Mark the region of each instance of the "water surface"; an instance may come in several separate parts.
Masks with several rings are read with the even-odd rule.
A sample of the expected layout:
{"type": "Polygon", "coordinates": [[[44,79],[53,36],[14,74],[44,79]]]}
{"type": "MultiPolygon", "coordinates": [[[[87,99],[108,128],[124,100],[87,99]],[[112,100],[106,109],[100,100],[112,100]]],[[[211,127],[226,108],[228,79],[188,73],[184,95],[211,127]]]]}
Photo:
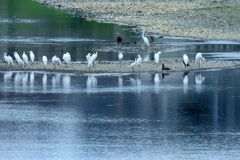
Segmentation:
{"type": "Polygon", "coordinates": [[[0,72],[0,122],[0,144],[1,159],[103,159],[192,159],[240,159],[240,153],[239,147],[240,141],[239,109],[240,97],[239,86],[240,70],[214,70],[216,71],[191,72],[187,75],[180,73],[172,73],[168,75],[154,74],[83,74],[79,75],[71,74],[36,72],[0,72]]]}

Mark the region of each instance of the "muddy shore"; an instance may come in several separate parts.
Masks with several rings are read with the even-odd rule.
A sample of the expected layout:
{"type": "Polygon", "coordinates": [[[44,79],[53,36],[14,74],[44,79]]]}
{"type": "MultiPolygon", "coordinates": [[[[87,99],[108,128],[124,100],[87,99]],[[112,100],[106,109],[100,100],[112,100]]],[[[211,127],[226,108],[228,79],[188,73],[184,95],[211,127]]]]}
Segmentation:
{"type": "Polygon", "coordinates": [[[146,29],[148,35],[151,34],[161,36],[174,36],[202,39],[215,39],[236,40],[240,40],[240,20],[239,16],[240,8],[240,1],[236,0],[168,0],[164,1],[152,0],[119,0],[121,1],[103,0],[98,1],[92,0],[36,0],[43,5],[61,9],[71,13],[71,14],[91,20],[102,22],[123,24],[128,25],[137,26],[137,29],[146,29]]]}
{"type": "MultiPolygon", "coordinates": [[[[120,62],[96,62],[96,64],[95,68],[91,68],[90,71],[86,63],[72,63],[68,65],[63,64],[59,65],[47,64],[47,66],[45,66],[41,63],[37,63],[31,64],[27,66],[23,66],[15,64],[12,66],[8,66],[8,65],[4,63],[0,63],[0,71],[41,71],[56,72],[79,73],[126,73],[137,72],[135,73],[144,72],[163,72],[161,65],[161,64],[158,65],[151,61],[147,62],[143,62],[139,68],[138,66],[133,69],[129,65],[133,62],[127,61],[124,62],[123,61],[121,67],[119,63],[120,62]]],[[[209,61],[205,61],[199,68],[192,62],[189,67],[185,67],[181,61],[173,60],[164,60],[160,63],[165,63],[165,67],[169,67],[171,69],[168,71],[163,70],[166,72],[186,71],[203,70],[214,69],[235,68],[239,68],[240,66],[240,62],[236,61],[212,61],[214,60],[209,61]]]]}

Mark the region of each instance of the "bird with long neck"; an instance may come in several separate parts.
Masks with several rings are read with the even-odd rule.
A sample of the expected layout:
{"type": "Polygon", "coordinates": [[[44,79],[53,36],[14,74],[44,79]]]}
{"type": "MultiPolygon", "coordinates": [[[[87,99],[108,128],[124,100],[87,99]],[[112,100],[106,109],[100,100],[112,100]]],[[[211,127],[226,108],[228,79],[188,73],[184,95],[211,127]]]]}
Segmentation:
{"type": "Polygon", "coordinates": [[[145,29],[142,33],[142,35],[141,35],[144,42],[147,46],[148,48],[150,44],[149,45],[149,41],[148,38],[144,36],[145,32],[145,29]]]}

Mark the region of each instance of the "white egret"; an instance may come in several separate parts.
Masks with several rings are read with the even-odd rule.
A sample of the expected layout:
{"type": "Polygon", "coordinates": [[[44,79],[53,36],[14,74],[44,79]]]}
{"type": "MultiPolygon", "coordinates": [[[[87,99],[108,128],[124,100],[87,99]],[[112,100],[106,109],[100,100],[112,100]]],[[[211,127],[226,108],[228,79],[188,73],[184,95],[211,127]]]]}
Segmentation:
{"type": "Polygon", "coordinates": [[[93,67],[95,67],[94,64],[95,59],[96,60],[98,53],[99,52],[95,52],[91,57],[91,60],[93,64],[93,67]]]}
{"type": "Polygon", "coordinates": [[[186,68],[186,66],[189,66],[189,59],[186,53],[185,55],[184,53],[183,58],[183,62],[186,68]]]}
{"type": "Polygon", "coordinates": [[[28,65],[28,58],[25,52],[23,52],[22,57],[24,63],[28,65]]]}
{"type": "Polygon", "coordinates": [[[62,58],[65,63],[68,64],[71,62],[71,56],[69,52],[66,52],[65,55],[64,53],[62,58]]]}
{"type": "Polygon", "coordinates": [[[10,65],[13,65],[13,59],[9,54],[8,57],[10,65]]]}
{"type": "Polygon", "coordinates": [[[195,62],[198,67],[200,67],[201,62],[205,60],[205,59],[202,54],[202,52],[201,54],[200,52],[196,54],[195,58],[195,62]]]}
{"type": "Polygon", "coordinates": [[[46,56],[43,56],[42,59],[42,61],[45,67],[47,64],[48,60],[46,56]]]}
{"type": "Polygon", "coordinates": [[[91,58],[91,53],[88,53],[86,57],[87,62],[88,64],[91,58]]]}
{"type": "Polygon", "coordinates": [[[135,57],[135,61],[130,64],[130,69],[131,67],[133,72],[134,70],[134,68],[137,64],[137,59],[135,57]]]}
{"type": "Polygon", "coordinates": [[[145,32],[145,29],[142,34],[142,38],[144,42],[147,46],[149,46],[149,42],[148,38],[144,36],[145,32]]]}
{"type": "Polygon", "coordinates": [[[18,64],[23,65],[24,65],[24,64],[23,60],[22,60],[17,52],[14,52],[14,56],[18,64]]]}
{"type": "Polygon", "coordinates": [[[154,60],[156,64],[159,64],[159,61],[161,53],[159,50],[158,52],[154,54],[154,60]]]}
{"type": "Polygon", "coordinates": [[[60,58],[55,55],[52,57],[52,63],[55,65],[56,64],[60,65],[61,63],[61,62],[60,58]]]}
{"type": "Polygon", "coordinates": [[[4,62],[6,62],[9,66],[10,64],[9,58],[6,52],[4,52],[4,62]]]}
{"type": "Polygon", "coordinates": [[[138,57],[136,61],[136,65],[140,66],[140,65],[142,62],[142,56],[141,58],[140,54],[138,54],[138,57]]]}
{"type": "Polygon", "coordinates": [[[34,53],[32,52],[34,51],[30,51],[30,57],[31,63],[34,63],[35,57],[34,53]]]}
{"type": "Polygon", "coordinates": [[[118,59],[120,62],[120,66],[123,58],[123,54],[124,53],[120,52],[118,54],[118,59]]]}

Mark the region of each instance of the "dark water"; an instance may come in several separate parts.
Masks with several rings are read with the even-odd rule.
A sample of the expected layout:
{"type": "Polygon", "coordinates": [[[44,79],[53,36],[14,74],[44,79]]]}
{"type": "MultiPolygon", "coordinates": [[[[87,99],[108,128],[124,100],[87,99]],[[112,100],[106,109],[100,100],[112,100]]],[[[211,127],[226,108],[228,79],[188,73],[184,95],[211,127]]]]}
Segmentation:
{"type": "Polygon", "coordinates": [[[0,159],[102,159],[185,159],[232,159],[240,159],[240,111],[239,107],[240,99],[240,70],[227,70],[215,71],[194,72],[188,73],[188,81],[184,78],[182,73],[173,73],[169,75],[153,74],[148,73],[144,74],[80,74],[82,75],[36,72],[4,72],[0,74],[0,159]]]}

